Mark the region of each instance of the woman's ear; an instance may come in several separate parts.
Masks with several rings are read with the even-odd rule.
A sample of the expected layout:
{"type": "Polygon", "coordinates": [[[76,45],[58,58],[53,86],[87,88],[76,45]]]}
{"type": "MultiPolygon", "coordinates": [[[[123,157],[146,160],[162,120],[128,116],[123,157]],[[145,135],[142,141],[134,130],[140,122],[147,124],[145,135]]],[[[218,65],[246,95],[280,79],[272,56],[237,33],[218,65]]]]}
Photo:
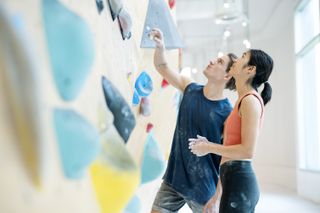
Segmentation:
{"type": "Polygon", "coordinates": [[[257,74],[256,73],[256,66],[248,66],[247,73],[253,75],[257,74]]]}
{"type": "Polygon", "coordinates": [[[250,66],[250,71],[254,74],[256,74],[256,66],[250,66]]]}

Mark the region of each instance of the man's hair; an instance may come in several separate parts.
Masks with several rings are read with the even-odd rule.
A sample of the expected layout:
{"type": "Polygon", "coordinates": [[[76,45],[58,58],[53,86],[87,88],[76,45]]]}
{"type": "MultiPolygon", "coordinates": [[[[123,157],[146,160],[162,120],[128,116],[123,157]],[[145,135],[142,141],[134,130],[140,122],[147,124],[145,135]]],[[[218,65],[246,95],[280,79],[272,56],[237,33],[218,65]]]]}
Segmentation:
{"type": "MultiPolygon", "coordinates": [[[[230,53],[226,55],[228,56],[230,60],[227,67],[226,71],[227,73],[229,72],[231,67],[237,58],[237,56],[235,55],[236,54],[230,53]]],[[[235,83],[235,79],[232,77],[226,84],[225,88],[226,88],[230,90],[235,90],[236,88],[235,83]]]]}

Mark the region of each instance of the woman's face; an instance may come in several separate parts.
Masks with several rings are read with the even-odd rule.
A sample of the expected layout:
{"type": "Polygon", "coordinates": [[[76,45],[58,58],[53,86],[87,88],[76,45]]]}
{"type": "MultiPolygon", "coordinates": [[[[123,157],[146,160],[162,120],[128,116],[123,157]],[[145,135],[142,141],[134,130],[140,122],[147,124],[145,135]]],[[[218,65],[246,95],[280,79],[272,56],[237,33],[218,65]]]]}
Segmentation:
{"type": "Polygon", "coordinates": [[[237,59],[233,64],[230,69],[229,74],[230,75],[234,77],[247,73],[248,66],[247,66],[250,59],[250,53],[249,51],[242,53],[242,57],[237,59]]]}

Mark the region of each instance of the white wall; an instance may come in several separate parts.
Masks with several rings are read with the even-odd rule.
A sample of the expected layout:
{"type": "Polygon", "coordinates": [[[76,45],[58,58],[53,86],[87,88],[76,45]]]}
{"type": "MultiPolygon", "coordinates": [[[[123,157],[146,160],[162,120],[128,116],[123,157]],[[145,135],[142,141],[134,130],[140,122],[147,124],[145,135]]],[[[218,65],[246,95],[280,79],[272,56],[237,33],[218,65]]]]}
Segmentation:
{"type": "MultiPolygon", "coordinates": [[[[292,2],[284,1],[277,8],[265,27],[261,27],[261,31],[257,32],[251,32],[251,40],[252,48],[261,49],[265,51],[273,57],[275,66],[270,82],[274,91],[272,99],[266,108],[266,114],[264,126],[260,136],[254,163],[260,182],[274,183],[288,187],[292,189],[296,189],[296,154],[297,140],[296,134],[295,79],[295,62],[294,53],[293,14],[294,8],[292,2]],[[287,8],[292,12],[284,17],[280,15],[287,8]]],[[[214,46],[217,44],[211,43],[207,43],[200,48],[187,49],[184,55],[186,59],[185,65],[190,66],[199,66],[204,67],[210,57],[216,57],[217,52],[214,46]]],[[[234,40],[229,45],[228,51],[234,52],[239,55],[244,51],[241,40],[234,40]]],[[[231,92],[225,92],[234,102],[235,94],[231,92]]],[[[204,81],[204,78],[200,75],[202,77],[196,76],[197,79],[204,81]]]]}
{"type": "Polygon", "coordinates": [[[276,183],[294,189],[296,188],[296,177],[295,170],[297,165],[296,161],[297,157],[296,152],[297,145],[296,124],[295,75],[294,40],[293,29],[293,19],[287,19],[282,26],[273,30],[269,35],[261,34],[252,35],[252,47],[264,50],[271,55],[274,60],[274,69],[270,80],[273,90],[273,94],[271,102],[266,106],[266,114],[264,127],[261,133],[261,138],[258,145],[255,163],[259,177],[262,181],[267,182],[276,183]]]}
{"type": "MultiPolygon", "coordinates": [[[[294,9],[298,1],[281,1],[275,9],[267,22],[261,27],[259,31],[250,32],[251,36],[251,48],[264,50],[274,58],[274,69],[270,79],[270,82],[273,89],[272,101],[267,105],[264,125],[260,136],[254,161],[255,169],[260,183],[268,183],[280,185],[296,191],[301,195],[316,202],[320,202],[320,172],[303,171],[298,169],[298,139],[297,135],[296,90],[294,42],[294,9]]],[[[200,48],[188,49],[184,52],[185,65],[190,66],[199,66],[203,67],[207,62],[208,58],[217,56],[216,49],[209,47],[214,47],[215,43],[209,43],[204,45],[200,48]]],[[[243,47],[240,40],[234,40],[229,45],[229,50],[239,55],[243,47]]],[[[234,101],[236,94],[229,92],[225,93],[234,101]]],[[[204,77],[199,73],[195,78],[204,82],[204,77]]]]}

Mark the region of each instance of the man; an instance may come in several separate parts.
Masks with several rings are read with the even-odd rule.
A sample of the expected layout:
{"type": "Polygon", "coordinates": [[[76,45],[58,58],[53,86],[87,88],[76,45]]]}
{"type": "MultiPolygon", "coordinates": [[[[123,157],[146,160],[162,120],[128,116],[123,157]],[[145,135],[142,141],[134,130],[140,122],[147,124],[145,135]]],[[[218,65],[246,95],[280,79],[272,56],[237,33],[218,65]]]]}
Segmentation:
{"type": "Polygon", "coordinates": [[[223,95],[224,88],[234,89],[234,81],[228,75],[228,71],[237,57],[233,54],[229,54],[210,62],[204,71],[204,75],[208,78],[206,85],[200,85],[194,82],[190,79],[175,72],[169,68],[164,55],[165,45],[164,45],[162,32],[158,29],[153,29],[150,34],[156,43],[156,48],[154,56],[154,64],[157,70],[170,84],[183,92],[183,97],[180,106],[168,164],[166,172],[163,178],[163,182],[156,196],[152,209],[152,213],[164,213],[177,212],[186,202],[193,212],[201,212],[207,202],[215,192],[218,179],[220,157],[212,154],[199,158],[192,154],[188,148],[188,139],[201,135],[205,137],[210,141],[222,141],[222,135],[224,122],[232,109],[229,101],[223,95]]]}

